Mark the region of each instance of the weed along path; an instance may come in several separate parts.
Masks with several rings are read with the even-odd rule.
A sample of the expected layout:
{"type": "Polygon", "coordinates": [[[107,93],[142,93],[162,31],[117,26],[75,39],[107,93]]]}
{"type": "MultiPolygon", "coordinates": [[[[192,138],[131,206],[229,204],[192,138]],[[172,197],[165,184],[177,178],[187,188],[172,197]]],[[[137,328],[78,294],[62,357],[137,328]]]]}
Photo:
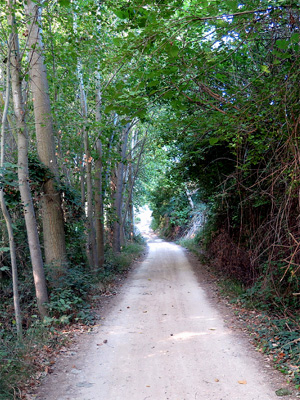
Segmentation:
{"type": "MultiPolygon", "coordinates": [[[[263,357],[252,348],[246,338],[228,328],[219,312],[209,300],[193,272],[183,249],[172,243],[167,243],[153,236],[149,243],[149,252],[147,257],[131,274],[114,301],[109,313],[93,333],[82,337],[83,342],[71,356],[57,363],[56,371],[46,378],[36,399],[41,400],[207,400],[274,400],[278,398],[275,391],[284,386],[284,377],[266,370],[263,357]]],[[[295,396],[286,396],[285,399],[295,399],[295,396]]]]}

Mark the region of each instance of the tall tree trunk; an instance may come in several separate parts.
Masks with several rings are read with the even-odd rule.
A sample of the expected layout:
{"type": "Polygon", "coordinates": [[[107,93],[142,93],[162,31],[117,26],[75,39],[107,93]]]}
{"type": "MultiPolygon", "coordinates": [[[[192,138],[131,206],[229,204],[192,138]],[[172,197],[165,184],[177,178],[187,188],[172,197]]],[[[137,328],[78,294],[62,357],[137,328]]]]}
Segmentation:
{"type": "Polygon", "coordinates": [[[57,188],[59,184],[59,172],[55,152],[55,146],[50,102],[49,91],[46,68],[44,62],[40,29],[41,21],[41,9],[39,5],[31,0],[27,0],[27,14],[29,18],[28,32],[28,38],[30,71],[30,81],[33,98],[35,121],[37,145],[37,149],[40,161],[48,167],[52,171],[54,178],[48,179],[43,186],[43,192],[41,198],[44,243],[46,264],[52,264],[52,270],[55,279],[66,272],[65,271],[67,261],[65,241],[64,222],[60,194],[57,188]]]}
{"type": "MultiPolygon", "coordinates": [[[[79,83],[80,94],[81,112],[84,123],[83,124],[82,134],[84,147],[85,178],[86,188],[86,199],[84,197],[84,202],[86,201],[85,212],[86,210],[87,224],[86,222],[87,237],[86,248],[89,265],[92,271],[96,272],[98,265],[98,258],[96,242],[96,235],[94,223],[93,189],[92,172],[92,160],[88,132],[86,128],[87,118],[87,102],[83,79],[81,68],[81,61],[78,57],[77,64],[77,75],[79,83]]],[[[73,14],[73,28],[75,33],[77,33],[77,15],[75,11],[73,14]]],[[[81,193],[83,197],[85,191],[83,186],[81,186],[81,193]]],[[[76,1],[75,1],[75,8],[77,8],[76,1]]]]}
{"type": "MultiPolygon", "coordinates": [[[[4,189],[2,184],[0,187],[0,202],[1,208],[6,224],[8,233],[9,241],[10,252],[12,273],[13,289],[13,294],[15,317],[16,321],[17,335],[21,340],[22,334],[22,320],[18,287],[18,279],[17,266],[16,251],[12,221],[8,210],[6,204],[4,194],[4,189]]],[[[8,112],[10,89],[10,60],[12,37],[12,32],[9,36],[9,42],[7,62],[7,68],[6,77],[7,81],[6,88],[6,95],[5,102],[2,119],[0,153],[0,166],[3,170],[4,166],[4,159],[5,137],[5,132],[7,116],[8,112]]]]}
{"type": "Polygon", "coordinates": [[[98,267],[102,268],[104,261],[104,217],[103,194],[103,190],[102,175],[103,171],[102,164],[102,144],[100,139],[98,139],[96,144],[97,152],[98,157],[95,164],[95,171],[96,175],[95,180],[95,207],[96,229],[96,236],[98,259],[98,267]]]}
{"type": "Polygon", "coordinates": [[[97,268],[98,264],[98,259],[96,241],[96,237],[94,223],[93,197],[92,169],[92,164],[89,141],[88,134],[84,129],[84,139],[85,153],[86,161],[85,159],[86,167],[86,191],[87,197],[86,195],[87,201],[87,226],[88,236],[87,247],[88,257],[91,269],[95,272],[97,268]]]}
{"type": "MultiPolygon", "coordinates": [[[[135,170],[134,172],[133,164],[131,161],[130,164],[131,169],[130,169],[128,185],[129,185],[127,201],[125,206],[124,209],[124,214],[122,223],[123,227],[125,224],[127,213],[129,214],[129,217],[131,225],[131,231],[134,235],[134,221],[133,198],[133,190],[140,168],[143,152],[144,154],[144,149],[147,139],[148,134],[148,130],[147,130],[143,139],[142,138],[141,146],[138,157],[137,165],[136,166],[135,170]]],[[[133,151],[134,146],[133,144],[131,152],[133,151]]]]}
{"type": "MultiPolygon", "coordinates": [[[[85,183],[85,170],[83,162],[83,160],[84,148],[80,149],[80,162],[79,166],[80,172],[80,184],[81,200],[81,204],[84,211],[85,209],[85,205],[86,201],[85,200],[86,196],[85,183]]],[[[80,146],[83,147],[85,146],[80,146]]]]}
{"type": "Polygon", "coordinates": [[[12,45],[13,55],[11,58],[12,69],[11,73],[12,77],[12,86],[14,109],[17,122],[18,150],[18,173],[19,187],[24,213],[29,247],[33,272],[37,302],[40,315],[43,317],[47,315],[47,310],[44,304],[48,302],[48,297],[41,250],[36,220],[29,182],[28,159],[28,132],[25,117],[25,110],[21,82],[21,69],[18,34],[16,27],[14,14],[12,9],[15,2],[9,0],[9,6],[11,10],[9,21],[13,34],[13,41],[12,45]]]}
{"type": "Polygon", "coordinates": [[[117,179],[115,191],[114,196],[114,207],[116,216],[113,229],[113,249],[116,253],[120,252],[121,248],[121,239],[122,231],[121,233],[122,217],[123,193],[124,166],[124,163],[126,156],[128,137],[131,126],[130,124],[127,124],[123,132],[122,138],[121,151],[121,160],[118,165],[117,172],[117,179]]]}
{"type": "MultiPolygon", "coordinates": [[[[97,155],[98,157],[95,163],[95,207],[96,229],[96,235],[98,258],[98,264],[99,268],[102,268],[104,261],[104,218],[103,195],[103,163],[102,144],[100,138],[98,138],[96,143],[97,155]]],[[[96,93],[96,121],[100,123],[101,121],[101,100],[100,81],[96,93]]],[[[100,79],[98,76],[98,81],[100,79]]]]}
{"type": "MultiPolygon", "coordinates": [[[[83,137],[85,157],[86,185],[87,214],[87,254],[90,266],[93,272],[97,271],[98,265],[98,258],[96,242],[96,236],[94,222],[93,195],[92,167],[92,160],[88,132],[84,125],[83,130],[83,137]]],[[[78,69],[78,75],[80,83],[80,89],[81,109],[83,118],[86,123],[87,120],[87,104],[86,97],[83,84],[82,77],[80,70],[80,63],[78,69]]]]}
{"type": "MultiPolygon", "coordinates": [[[[134,209],[132,192],[131,188],[133,187],[134,183],[134,170],[132,160],[129,164],[129,172],[128,183],[129,187],[128,200],[128,217],[130,229],[130,240],[132,241],[134,237],[134,209]]],[[[125,223],[123,223],[123,226],[125,226],[125,223]]],[[[126,209],[125,212],[126,214],[126,209]]]]}

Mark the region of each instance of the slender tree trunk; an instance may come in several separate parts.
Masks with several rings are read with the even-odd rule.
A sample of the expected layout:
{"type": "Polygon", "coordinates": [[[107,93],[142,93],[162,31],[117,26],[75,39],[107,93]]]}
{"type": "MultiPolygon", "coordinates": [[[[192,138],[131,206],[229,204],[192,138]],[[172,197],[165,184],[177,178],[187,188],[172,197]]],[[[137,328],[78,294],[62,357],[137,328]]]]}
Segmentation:
{"type": "MultiPolygon", "coordinates": [[[[95,163],[95,175],[96,173],[95,182],[95,207],[96,229],[96,236],[99,268],[102,268],[104,261],[104,217],[103,194],[103,184],[102,180],[103,172],[103,163],[102,144],[100,138],[98,138],[96,143],[97,155],[98,157],[95,163]]],[[[101,92],[99,87],[96,92],[96,121],[101,123],[101,92]]]]}
{"type": "MultiPolygon", "coordinates": [[[[87,237],[86,248],[89,265],[92,271],[96,272],[98,265],[98,258],[96,242],[96,235],[94,223],[93,189],[92,170],[92,160],[88,132],[86,128],[87,116],[87,102],[82,73],[81,70],[81,61],[78,57],[77,64],[77,76],[79,83],[80,94],[81,112],[84,121],[82,133],[84,148],[85,177],[86,189],[86,199],[84,197],[84,204],[86,200],[85,210],[87,219],[86,223],[87,237]]],[[[77,15],[75,11],[73,14],[73,28],[75,33],[77,33],[77,15]]],[[[83,186],[81,186],[82,201],[83,199],[83,195],[85,191],[83,186]]],[[[75,0],[75,7],[77,8],[75,0]]]]}
{"type": "Polygon", "coordinates": [[[121,156],[121,160],[118,165],[117,172],[117,179],[115,192],[114,197],[114,207],[116,215],[113,231],[113,250],[117,253],[121,251],[121,239],[122,231],[121,233],[122,217],[123,193],[124,164],[126,156],[126,152],[129,132],[131,127],[128,123],[124,130],[122,137],[121,156]]]}
{"type": "MultiPolygon", "coordinates": [[[[86,185],[87,212],[87,254],[89,262],[91,269],[95,272],[98,266],[98,258],[96,242],[96,236],[94,222],[93,195],[92,167],[92,160],[88,132],[84,126],[83,131],[83,137],[85,157],[86,185]]],[[[81,75],[80,71],[80,67],[78,67],[78,75],[80,83],[80,89],[81,107],[82,115],[85,121],[87,120],[87,102],[81,75]]]]}
{"type": "Polygon", "coordinates": [[[4,196],[4,191],[2,187],[0,190],[0,199],[1,209],[5,220],[8,233],[11,263],[12,272],[13,290],[13,296],[15,316],[16,322],[17,334],[20,339],[22,336],[22,317],[21,313],[19,293],[18,286],[18,275],[17,268],[16,249],[13,230],[13,226],[11,218],[7,208],[4,196]]]}
{"type": "MultiPolygon", "coordinates": [[[[100,140],[101,130],[100,126],[101,120],[101,108],[102,104],[101,81],[100,67],[98,63],[98,71],[96,71],[96,107],[96,111],[95,115],[96,121],[99,125],[98,129],[99,131],[99,136],[96,142],[97,159],[95,163],[95,193],[94,197],[95,199],[96,239],[98,259],[98,265],[99,269],[102,269],[104,262],[104,237],[105,233],[104,228],[104,203],[103,205],[104,197],[103,172],[103,152],[101,138],[100,140]]],[[[98,1],[97,15],[99,16],[98,21],[98,25],[97,29],[99,34],[101,31],[101,1],[98,1]]]]}
{"type": "Polygon", "coordinates": [[[101,141],[102,140],[98,139],[96,145],[97,148],[98,158],[95,164],[96,175],[95,182],[95,206],[96,228],[96,235],[98,258],[98,264],[99,268],[102,268],[104,261],[104,217],[103,194],[103,190],[102,175],[103,171],[102,164],[102,146],[101,141]]]}
{"type": "Polygon", "coordinates": [[[43,192],[41,198],[44,243],[46,264],[52,264],[52,270],[55,279],[64,274],[67,262],[64,227],[64,222],[60,194],[57,188],[59,184],[59,174],[56,156],[49,92],[46,68],[44,62],[40,29],[41,19],[41,9],[39,5],[31,0],[27,0],[27,14],[29,19],[28,32],[28,38],[30,71],[30,81],[33,98],[35,121],[37,145],[37,149],[40,161],[48,167],[53,174],[54,178],[48,179],[43,186],[43,192]]]}
{"type": "MultiPolygon", "coordinates": [[[[105,180],[103,183],[109,182],[109,178],[111,174],[112,164],[111,156],[113,145],[114,140],[115,136],[115,132],[112,132],[112,133],[109,140],[107,157],[106,158],[107,160],[105,174],[105,180]]],[[[117,126],[118,122],[118,116],[115,112],[113,123],[115,127],[117,126]]],[[[105,195],[105,190],[106,188],[104,185],[104,193],[105,195]]]]}
{"type": "MultiPolygon", "coordinates": [[[[33,272],[37,301],[39,312],[42,317],[47,316],[47,310],[44,304],[48,302],[48,297],[45,277],[41,250],[36,220],[29,182],[28,157],[28,132],[25,117],[25,110],[22,91],[20,70],[21,70],[19,46],[18,35],[16,30],[13,10],[11,10],[9,21],[13,34],[13,42],[12,46],[13,54],[11,58],[12,70],[12,86],[14,109],[16,117],[17,123],[18,151],[18,173],[19,187],[24,213],[29,247],[33,272]]],[[[13,1],[9,0],[10,7],[13,7],[13,1]]]]}
{"type": "MultiPolygon", "coordinates": [[[[16,144],[17,142],[17,136],[14,130],[15,129],[11,129],[11,126],[13,126],[13,122],[10,115],[7,115],[7,119],[6,123],[8,127],[8,129],[12,134],[13,137],[15,141],[16,144]]],[[[0,106],[4,108],[5,106],[5,101],[3,97],[3,95],[0,91],[0,106]]],[[[1,68],[1,73],[4,77],[5,75],[1,68]]]]}
{"type": "Polygon", "coordinates": [[[81,150],[80,153],[80,180],[81,198],[81,202],[83,210],[85,211],[86,204],[85,200],[86,196],[85,185],[85,170],[83,162],[83,150],[81,150]]]}
{"type": "Polygon", "coordinates": [[[94,223],[93,197],[92,171],[92,163],[90,149],[89,140],[88,135],[86,131],[84,131],[84,139],[86,163],[86,182],[87,204],[87,224],[88,236],[87,249],[89,262],[92,269],[94,272],[97,268],[98,264],[98,259],[96,241],[96,237],[94,223]]]}
{"type": "MultiPolygon", "coordinates": [[[[133,187],[134,183],[134,171],[132,162],[130,162],[129,167],[129,172],[128,183],[130,190],[129,188],[128,199],[128,217],[130,229],[130,239],[132,242],[134,235],[134,209],[132,192],[131,187],[133,187]]],[[[125,212],[126,214],[126,209],[125,212]]],[[[125,225],[124,223],[123,226],[125,225]]]]}
{"type": "MultiPolygon", "coordinates": [[[[18,338],[21,339],[22,337],[22,320],[18,287],[18,279],[17,266],[16,251],[12,221],[8,210],[6,204],[4,194],[4,189],[2,184],[0,187],[0,202],[1,208],[6,224],[8,233],[9,241],[10,252],[12,273],[13,289],[13,295],[16,324],[18,338]]],[[[5,136],[5,132],[7,116],[8,112],[10,89],[10,60],[12,37],[12,32],[9,36],[9,45],[7,61],[7,70],[6,77],[7,81],[6,90],[6,95],[4,109],[2,118],[1,137],[0,167],[4,169],[4,158],[5,136]]]]}
{"type": "Polygon", "coordinates": [[[132,167],[131,174],[131,179],[129,179],[129,191],[127,200],[126,204],[124,208],[124,215],[122,225],[125,225],[125,221],[126,219],[127,213],[131,213],[131,219],[133,226],[131,230],[134,231],[134,224],[133,220],[134,216],[133,209],[133,190],[140,167],[142,157],[147,139],[148,131],[147,131],[142,141],[137,163],[135,170],[134,172],[133,169],[132,163],[130,163],[132,167]]]}

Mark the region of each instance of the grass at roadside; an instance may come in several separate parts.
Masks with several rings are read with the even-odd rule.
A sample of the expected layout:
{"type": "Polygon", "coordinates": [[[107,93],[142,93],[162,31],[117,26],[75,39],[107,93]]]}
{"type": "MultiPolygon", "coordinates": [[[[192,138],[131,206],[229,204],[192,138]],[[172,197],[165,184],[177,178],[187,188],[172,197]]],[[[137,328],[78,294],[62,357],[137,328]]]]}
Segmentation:
{"type": "Polygon", "coordinates": [[[178,244],[187,249],[196,255],[201,263],[206,264],[208,261],[207,257],[201,246],[198,243],[196,238],[192,239],[179,239],[177,242],[178,244]]]}

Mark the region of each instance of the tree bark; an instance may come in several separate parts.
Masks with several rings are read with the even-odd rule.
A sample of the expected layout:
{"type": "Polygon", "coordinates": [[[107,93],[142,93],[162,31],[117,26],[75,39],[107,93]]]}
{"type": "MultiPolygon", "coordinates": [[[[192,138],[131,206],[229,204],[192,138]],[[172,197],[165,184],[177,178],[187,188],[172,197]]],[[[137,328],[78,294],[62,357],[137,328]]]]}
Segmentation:
{"type": "MultiPolygon", "coordinates": [[[[135,171],[133,171],[133,167],[132,162],[129,163],[130,165],[129,179],[128,183],[129,185],[127,202],[124,208],[124,214],[122,223],[123,227],[125,225],[127,213],[130,215],[131,228],[132,236],[134,235],[134,220],[133,199],[133,190],[140,167],[140,165],[145,146],[147,139],[148,134],[148,130],[147,130],[145,135],[143,139],[142,138],[141,148],[138,157],[138,159],[135,171]]],[[[133,148],[136,146],[132,146],[133,148]]],[[[131,153],[133,150],[132,148],[131,153]]]]}
{"type": "Polygon", "coordinates": [[[79,166],[80,172],[80,185],[81,201],[82,209],[85,210],[86,203],[85,198],[86,198],[85,181],[85,170],[84,165],[82,159],[83,161],[84,148],[80,149],[80,168],[79,166]]]}
{"type": "MultiPolygon", "coordinates": [[[[87,216],[87,254],[90,267],[94,273],[98,269],[98,258],[96,242],[96,236],[94,222],[93,195],[92,167],[92,160],[88,132],[84,125],[83,130],[83,137],[85,157],[86,186],[86,190],[87,210],[86,209],[87,216]]],[[[82,116],[85,122],[87,121],[87,103],[86,96],[84,88],[82,76],[80,70],[80,61],[78,64],[78,76],[80,88],[80,92],[81,108],[82,116]]]]}
{"type": "Polygon", "coordinates": [[[93,196],[92,171],[92,164],[89,141],[88,134],[84,129],[84,139],[85,153],[86,161],[85,159],[86,167],[86,182],[87,204],[87,229],[88,233],[87,242],[87,252],[90,266],[93,272],[95,272],[98,266],[98,259],[96,241],[96,237],[94,223],[93,196]]]}
{"type": "MultiPolygon", "coordinates": [[[[104,217],[103,194],[103,161],[102,144],[100,138],[98,138],[96,144],[97,155],[98,157],[95,163],[95,200],[96,236],[98,259],[98,267],[102,269],[104,262],[104,217]]],[[[101,92],[98,86],[96,93],[96,122],[101,122],[101,92]]]]}
{"type": "Polygon", "coordinates": [[[121,233],[122,217],[123,193],[124,164],[126,156],[127,145],[129,132],[131,127],[128,123],[123,132],[122,138],[121,151],[121,160],[118,165],[117,172],[117,178],[116,187],[114,195],[115,222],[113,228],[113,248],[114,252],[119,253],[121,250],[121,239],[122,231],[121,233]]]}
{"type": "Polygon", "coordinates": [[[58,279],[61,275],[64,275],[67,262],[64,227],[64,222],[60,194],[57,188],[59,184],[59,172],[55,152],[55,146],[49,92],[46,68],[44,62],[40,29],[41,17],[41,9],[38,3],[28,0],[27,3],[27,14],[29,18],[28,33],[30,86],[33,96],[35,123],[38,155],[41,162],[47,166],[53,174],[53,178],[47,180],[43,186],[43,192],[41,196],[41,203],[44,241],[45,255],[46,263],[52,265],[52,271],[54,279],[58,279]]]}
{"type": "MultiPolygon", "coordinates": [[[[44,304],[48,302],[48,297],[42,256],[36,220],[29,182],[28,157],[28,132],[25,117],[25,110],[21,82],[20,69],[21,71],[19,44],[18,35],[15,26],[15,18],[12,9],[9,21],[13,34],[13,40],[12,47],[13,55],[11,58],[12,72],[11,70],[12,82],[12,87],[14,110],[16,116],[18,145],[18,175],[19,187],[24,213],[29,247],[33,272],[37,302],[40,315],[43,317],[47,315],[47,310],[44,304]]],[[[10,7],[13,7],[13,1],[9,0],[10,7]]]]}
{"type": "Polygon", "coordinates": [[[128,200],[128,212],[126,208],[122,226],[123,225],[125,227],[126,215],[127,213],[129,222],[130,230],[130,240],[132,241],[134,237],[134,207],[133,202],[132,189],[134,185],[134,170],[132,161],[130,161],[129,166],[129,170],[128,183],[129,187],[128,200]]]}
{"type": "Polygon", "coordinates": [[[98,159],[96,160],[95,167],[96,178],[95,179],[95,207],[96,229],[96,236],[98,259],[98,267],[102,269],[104,262],[104,215],[103,196],[103,192],[102,175],[103,171],[102,164],[102,146],[101,141],[102,140],[98,139],[96,145],[98,155],[98,159]]]}

